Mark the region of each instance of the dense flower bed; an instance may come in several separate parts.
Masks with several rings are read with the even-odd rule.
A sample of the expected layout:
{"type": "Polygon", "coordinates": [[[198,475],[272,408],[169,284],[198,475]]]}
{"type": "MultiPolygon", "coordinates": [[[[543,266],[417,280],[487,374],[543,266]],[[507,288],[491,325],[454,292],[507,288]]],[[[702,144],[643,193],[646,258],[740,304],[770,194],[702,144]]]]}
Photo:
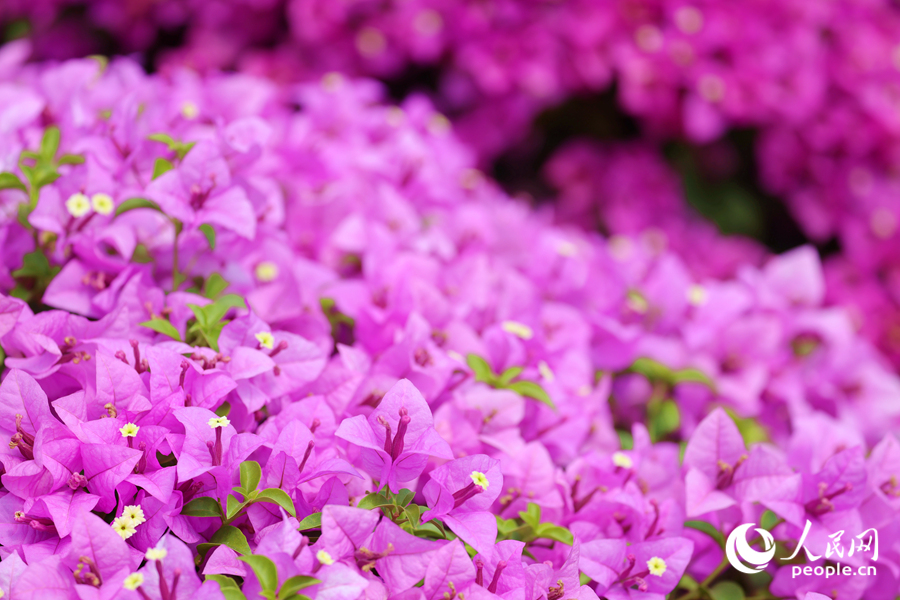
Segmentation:
{"type": "Polygon", "coordinates": [[[113,48],[126,52],[162,47],[156,62],[164,69],[187,65],[200,71],[227,66],[282,81],[311,81],[330,71],[395,79],[424,68],[440,109],[454,117],[457,133],[479,154],[481,163],[526,137],[536,114],[575,95],[605,90],[615,83],[621,108],[638,119],[646,135],[655,140],[682,137],[702,144],[737,126],[759,129],[757,160],[766,189],[784,198],[809,239],[817,243],[837,238],[843,254],[829,269],[828,299],[856,306],[856,320],[863,333],[900,365],[900,304],[897,300],[898,224],[900,219],[895,166],[900,146],[897,99],[900,94],[900,14],[891,0],[844,0],[829,2],[751,0],[731,2],[660,0],[529,2],[510,0],[483,3],[454,0],[343,0],[145,1],[131,0],[6,0],[0,14],[12,32],[21,30],[14,18],[28,19],[37,58],[80,56],[113,48]]]}
{"type": "Polygon", "coordinates": [[[900,382],[877,352],[855,333],[849,312],[824,306],[824,277],[814,250],[805,247],[766,262],[703,275],[650,236],[621,234],[608,239],[565,226],[508,198],[475,167],[476,159],[426,98],[411,97],[400,106],[384,105],[379,85],[332,74],[305,85],[279,85],[245,75],[198,75],[180,70],[149,76],[127,59],[22,65],[19,46],[0,49],[0,190],[2,254],[0,335],[5,367],[0,392],[0,429],[10,441],[0,455],[0,590],[14,598],[282,598],[453,599],[696,598],[742,589],[755,597],[894,598],[897,588],[900,447],[892,433],[900,420],[900,382]],[[725,537],[745,522],[763,522],[786,555],[804,546],[821,557],[832,532],[844,529],[846,541],[875,527],[883,540],[877,556],[859,551],[844,564],[877,566],[877,577],[792,577],[793,565],[776,560],[759,576],[740,578],[725,559],[725,537]]]}

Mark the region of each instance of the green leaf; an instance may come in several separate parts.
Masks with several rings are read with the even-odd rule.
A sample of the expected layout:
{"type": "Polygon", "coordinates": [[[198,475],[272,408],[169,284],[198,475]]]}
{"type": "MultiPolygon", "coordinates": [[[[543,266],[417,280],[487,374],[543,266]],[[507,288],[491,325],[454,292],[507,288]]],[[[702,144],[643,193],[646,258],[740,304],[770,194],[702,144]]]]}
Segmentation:
{"type": "Polygon", "coordinates": [[[394,496],[394,503],[399,506],[406,506],[411,502],[415,495],[415,493],[405,488],[400,490],[400,492],[394,496]]]}
{"type": "Polygon", "coordinates": [[[48,162],[53,160],[58,150],[60,141],[60,131],[58,127],[54,126],[50,126],[45,130],[40,147],[40,154],[41,158],[48,162]]]}
{"type": "Polygon", "coordinates": [[[35,179],[34,177],[35,186],[39,188],[52,183],[56,181],[61,176],[52,165],[50,166],[39,166],[35,172],[35,179]]]}
{"type": "Polygon", "coordinates": [[[523,396],[537,400],[554,410],[557,409],[548,394],[539,384],[529,381],[517,381],[508,385],[507,388],[518,393],[523,396]]]}
{"type": "Polygon", "coordinates": [[[386,506],[392,506],[393,502],[382,493],[370,493],[361,500],[359,502],[357,506],[358,508],[370,510],[376,508],[386,506]]]}
{"type": "Polygon", "coordinates": [[[625,430],[617,429],[616,432],[618,436],[620,441],[620,445],[622,450],[630,450],[634,447],[634,442],[633,437],[631,433],[625,430]]]}
{"type": "Polygon", "coordinates": [[[672,384],[686,383],[690,382],[703,384],[711,389],[715,390],[715,384],[706,374],[699,370],[694,368],[688,368],[673,372],[672,384]]]}
{"type": "Polygon", "coordinates": [[[674,383],[674,372],[667,366],[650,358],[642,357],[635,360],[631,366],[626,370],[642,375],[650,381],[658,381],[670,384],[674,383]]]}
{"type": "Polygon", "coordinates": [[[158,133],[148,136],[148,139],[166,144],[169,150],[175,153],[180,161],[181,161],[194,146],[197,142],[185,142],[177,140],[164,133],[158,133]]]}
{"type": "Polygon", "coordinates": [[[270,488],[261,491],[254,501],[257,502],[265,502],[279,505],[292,516],[296,516],[296,513],[293,502],[288,494],[282,490],[277,488],[270,488]]]}
{"type": "Polygon", "coordinates": [[[680,580],[677,585],[678,588],[685,589],[691,591],[697,590],[699,588],[699,584],[694,578],[687,574],[684,574],[680,580]]]}
{"type": "Polygon", "coordinates": [[[476,381],[479,381],[487,383],[492,383],[495,379],[492,369],[485,359],[477,355],[471,353],[466,356],[466,362],[475,374],[476,381]]]}
{"type": "Polygon", "coordinates": [[[498,515],[496,518],[497,519],[498,535],[505,537],[507,535],[519,527],[519,524],[515,520],[511,519],[504,519],[498,515]]]}
{"type": "Polygon", "coordinates": [[[745,594],[743,588],[733,581],[721,581],[708,590],[709,595],[712,600],[744,600],[745,594]]]}
{"type": "Polygon", "coordinates": [[[241,487],[248,493],[256,490],[261,479],[261,468],[258,462],[254,461],[245,461],[240,464],[240,479],[241,487]]]}
{"type": "Polygon", "coordinates": [[[318,512],[310,515],[301,520],[298,527],[298,531],[304,531],[317,529],[321,529],[322,512],[318,512]]]}
{"type": "Polygon", "coordinates": [[[227,600],[247,600],[246,596],[243,593],[240,589],[230,588],[222,590],[223,599],[227,600]]]}
{"type": "Polygon", "coordinates": [[[254,555],[252,556],[242,556],[238,558],[249,565],[256,575],[261,587],[264,592],[270,592],[274,593],[278,588],[278,575],[275,563],[265,556],[254,555]]]}
{"type": "Polygon", "coordinates": [[[179,333],[177,330],[168,320],[160,318],[156,318],[140,323],[141,326],[147,327],[161,334],[166,335],[177,341],[182,341],[179,333]]]}
{"type": "Polygon", "coordinates": [[[52,273],[52,269],[46,256],[40,251],[33,251],[24,255],[23,260],[23,266],[12,273],[13,277],[17,278],[28,277],[32,277],[37,278],[44,277],[52,273]]]}
{"type": "Polygon", "coordinates": [[[168,146],[172,146],[178,142],[173,138],[167,134],[163,133],[156,133],[148,136],[148,140],[160,142],[165,144],[168,146]]]}
{"type": "Polygon", "coordinates": [[[408,521],[413,528],[419,525],[421,518],[421,507],[416,504],[410,504],[404,508],[405,515],[408,521]]]}
{"type": "Polygon", "coordinates": [[[724,407],[727,413],[735,423],[744,440],[745,445],[748,447],[753,444],[763,442],[769,442],[770,438],[766,428],[761,425],[756,419],[740,417],[729,407],[724,407]]]}
{"type": "Polygon", "coordinates": [[[85,160],[84,156],[77,154],[64,154],[58,159],[57,164],[60,165],[77,165],[84,164],[85,160]]]}
{"type": "Polygon", "coordinates": [[[207,313],[204,309],[205,307],[200,306],[196,304],[189,304],[187,305],[193,313],[198,325],[203,328],[207,327],[213,321],[208,318],[207,313]]]}
{"type": "Polygon", "coordinates": [[[209,497],[201,497],[192,500],[183,506],[181,514],[186,516],[203,517],[222,517],[222,510],[220,504],[216,499],[209,497]]]}
{"type": "Polygon", "coordinates": [[[216,310],[222,310],[220,318],[231,308],[246,308],[247,306],[244,300],[241,296],[234,294],[228,294],[218,299],[212,304],[207,306],[212,306],[216,307],[216,310]]]}
{"type": "Polygon", "coordinates": [[[237,583],[230,577],[223,575],[213,574],[215,575],[206,575],[205,579],[214,581],[218,583],[225,600],[247,600],[237,583]]]}
{"type": "Polygon", "coordinates": [[[219,545],[219,544],[227,546],[239,554],[244,555],[250,555],[252,551],[245,536],[241,530],[231,525],[223,525],[211,538],[210,543],[219,545]]]}
{"type": "Polygon", "coordinates": [[[229,284],[220,274],[213,272],[206,280],[203,287],[203,293],[204,297],[214,300],[228,287],[229,284]]]}
{"type": "Polygon", "coordinates": [[[24,192],[27,192],[27,188],[17,175],[9,172],[0,172],[0,189],[18,189],[24,192]]]}
{"type": "Polygon", "coordinates": [[[238,583],[233,579],[225,575],[217,574],[211,574],[205,576],[205,580],[211,580],[217,582],[222,590],[227,588],[234,589],[240,589],[238,583]]]}
{"type": "Polygon", "coordinates": [[[18,205],[17,210],[17,219],[20,225],[26,229],[31,230],[32,228],[29,221],[29,217],[32,211],[30,203],[23,202],[18,205]]]}
{"type": "Polygon", "coordinates": [[[549,523],[544,523],[535,529],[535,535],[539,538],[551,539],[569,545],[573,545],[574,537],[570,530],[560,526],[549,523]]]}
{"type": "Polygon", "coordinates": [[[249,502],[246,501],[242,502],[237,499],[233,495],[229,495],[226,499],[226,518],[230,520],[237,516],[240,512],[249,502]]]}
{"type": "Polygon", "coordinates": [[[231,407],[230,403],[228,401],[224,401],[214,412],[219,417],[225,417],[230,413],[231,407]]]}
{"type": "Polygon", "coordinates": [[[521,511],[518,513],[520,518],[533,529],[537,530],[541,520],[541,510],[540,506],[533,502],[529,502],[525,511],[521,511]]]}
{"type": "Polygon", "coordinates": [[[705,521],[689,520],[684,523],[684,526],[703,532],[712,538],[721,548],[725,549],[725,539],[722,533],[713,525],[705,521]]]}
{"type": "Polygon", "coordinates": [[[319,299],[323,315],[327,318],[331,331],[331,336],[335,344],[339,342],[352,344],[353,332],[355,325],[355,320],[337,309],[335,300],[331,298],[323,297],[319,299]]]}
{"type": "Polygon", "coordinates": [[[680,424],[680,414],[677,404],[672,400],[666,400],[652,405],[648,408],[649,416],[649,431],[654,442],[663,439],[669,434],[677,430],[680,424]]]}
{"type": "Polygon", "coordinates": [[[299,590],[321,583],[321,581],[315,578],[301,575],[297,575],[290,578],[285,581],[280,588],[278,596],[279,600],[294,596],[299,590]]]}
{"type": "Polygon", "coordinates": [[[523,367],[510,367],[503,372],[499,377],[499,383],[504,386],[508,384],[522,373],[524,369],[523,367]]]}
{"type": "Polygon", "coordinates": [[[114,214],[117,216],[131,210],[142,208],[150,208],[162,212],[160,207],[153,201],[143,198],[130,198],[121,203],[117,208],[114,214]]]}
{"type": "Polygon", "coordinates": [[[198,229],[203,233],[207,240],[209,247],[214,250],[216,247],[216,234],[215,230],[211,225],[207,224],[201,224],[198,229]]]}
{"type": "Polygon", "coordinates": [[[159,157],[155,159],[153,172],[152,179],[154,180],[170,170],[174,169],[174,165],[165,158],[159,157]]]}
{"type": "Polygon", "coordinates": [[[780,519],[777,514],[770,510],[765,510],[760,519],[760,526],[768,531],[771,531],[778,523],[780,519]]]}

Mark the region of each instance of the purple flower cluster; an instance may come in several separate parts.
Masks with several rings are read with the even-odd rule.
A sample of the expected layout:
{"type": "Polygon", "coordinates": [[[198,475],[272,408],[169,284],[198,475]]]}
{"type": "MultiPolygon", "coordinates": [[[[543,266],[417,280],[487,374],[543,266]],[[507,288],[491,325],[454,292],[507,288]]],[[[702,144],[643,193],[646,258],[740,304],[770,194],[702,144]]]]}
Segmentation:
{"type": "Polygon", "coordinates": [[[641,237],[648,246],[673,251],[696,277],[731,278],[744,266],[760,266],[767,254],[761,246],[748,238],[720,235],[713,223],[704,220],[690,208],[685,200],[681,181],[655,148],[645,143],[613,144],[602,146],[583,141],[576,141],[565,146],[552,156],[545,167],[545,178],[558,191],[554,199],[555,216],[559,222],[605,231],[610,234],[641,237]]]}
{"type": "Polygon", "coordinates": [[[900,12],[891,0],[837,0],[830,2],[747,0],[729,2],[671,0],[567,1],[558,2],[427,0],[388,2],[368,0],[254,0],[228,1],[172,0],[7,0],[0,9],[0,19],[29,18],[37,58],[71,57],[102,50],[93,31],[100,29],[112,35],[126,52],[150,48],[162,32],[185,31],[183,44],[160,54],[159,63],[164,70],[186,65],[201,71],[228,66],[281,81],[312,81],[330,71],[392,79],[414,64],[436,69],[437,106],[455,117],[456,131],[484,160],[523,139],[535,115],[573,95],[604,90],[616,83],[620,105],[654,138],[684,137],[703,144],[734,127],[754,127],[761,133],[756,154],[766,189],[784,198],[811,241],[839,240],[843,255],[828,266],[828,300],[855,306],[857,326],[900,365],[900,307],[897,272],[900,206],[895,166],[900,148],[900,45],[900,12]]]}
{"type": "Polygon", "coordinates": [[[508,198],[475,167],[475,158],[426,99],[412,96],[400,106],[384,105],[378,84],[330,74],[312,84],[278,85],[246,75],[198,75],[181,69],[150,77],[128,59],[21,65],[21,45],[0,49],[0,239],[2,243],[0,430],[8,442],[0,455],[0,590],[14,599],[87,599],[352,598],[556,600],[696,598],[728,589],[725,537],[743,522],[765,522],[783,548],[821,553],[836,529],[850,538],[875,527],[885,541],[878,552],[846,561],[877,566],[877,578],[793,578],[791,564],[775,562],[749,589],[777,597],[819,592],[842,598],[893,598],[900,586],[898,549],[900,446],[891,432],[900,424],[900,382],[876,351],[855,333],[850,312],[824,306],[824,276],[814,250],[803,248],[756,266],[713,266],[705,274],[634,227],[608,239],[558,224],[508,198]]]}

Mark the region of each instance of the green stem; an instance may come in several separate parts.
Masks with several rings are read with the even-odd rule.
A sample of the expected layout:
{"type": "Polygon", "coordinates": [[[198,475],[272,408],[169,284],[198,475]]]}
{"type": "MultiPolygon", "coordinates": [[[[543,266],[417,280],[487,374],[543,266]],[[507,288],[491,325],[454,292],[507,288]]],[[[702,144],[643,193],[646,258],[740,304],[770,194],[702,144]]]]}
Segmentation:
{"type": "Polygon", "coordinates": [[[177,291],[183,279],[179,271],[179,261],[178,240],[183,227],[182,223],[176,219],[172,219],[175,230],[173,249],[173,261],[172,284],[172,292],[177,291]]]}
{"type": "Polygon", "coordinates": [[[699,584],[697,588],[686,593],[676,599],[677,600],[691,600],[702,597],[704,594],[708,596],[706,588],[717,578],[728,565],[727,557],[723,557],[723,558],[719,565],[699,584]]]}

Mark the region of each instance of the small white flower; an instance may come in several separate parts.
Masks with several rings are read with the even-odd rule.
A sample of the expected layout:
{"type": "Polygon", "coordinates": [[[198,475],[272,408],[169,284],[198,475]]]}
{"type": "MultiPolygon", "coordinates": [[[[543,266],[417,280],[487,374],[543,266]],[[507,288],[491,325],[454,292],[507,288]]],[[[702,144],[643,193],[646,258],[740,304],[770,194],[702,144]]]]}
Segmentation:
{"type": "Polygon", "coordinates": [[[133,423],[128,423],[119,429],[122,436],[126,438],[132,437],[136,437],[140,427],[133,423]]]}
{"type": "Polygon", "coordinates": [[[273,335],[269,332],[258,332],[260,333],[255,334],[255,337],[261,346],[270,350],[274,348],[274,339],[273,335]]]}
{"type": "Polygon", "coordinates": [[[91,209],[91,203],[88,197],[81,193],[75,193],[68,198],[65,203],[66,208],[70,215],[76,218],[79,218],[87,214],[91,209]]]}
{"type": "Polygon", "coordinates": [[[566,240],[562,240],[557,243],[556,249],[557,253],[561,256],[568,257],[575,257],[578,253],[578,249],[577,245],[572,242],[566,240]]]}
{"type": "Polygon", "coordinates": [[[91,198],[91,205],[94,211],[104,216],[112,213],[115,207],[112,197],[107,194],[101,193],[96,193],[91,198]]]}
{"type": "Polygon", "coordinates": [[[533,338],[533,330],[528,326],[522,323],[515,321],[508,320],[501,323],[501,328],[505,331],[522,339],[527,340],[533,338]]]}
{"type": "Polygon", "coordinates": [[[167,555],[167,550],[163,548],[152,548],[147,550],[145,556],[147,560],[160,560],[164,559],[167,555]]]}
{"type": "Polygon", "coordinates": [[[654,556],[647,561],[647,566],[651,575],[658,576],[662,576],[665,572],[667,568],[666,562],[662,558],[654,556]]]}
{"type": "Polygon", "coordinates": [[[612,454],[612,460],[615,466],[626,469],[629,469],[633,467],[633,463],[632,459],[622,452],[617,451],[612,454]]]}
{"type": "Polygon", "coordinates": [[[687,298],[689,303],[694,306],[701,306],[706,303],[708,296],[706,289],[701,285],[695,284],[690,286],[687,292],[687,298]]]}
{"type": "Polygon", "coordinates": [[[470,475],[471,480],[477,485],[481,487],[483,490],[487,490],[489,486],[489,481],[485,474],[477,471],[473,471],[470,475]]]}
{"type": "Polygon", "coordinates": [[[324,565],[330,565],[335,562],[331,555],[324,550],[319,550],[316,555],[317,560],[324,565]]]}
{"type": "Polygon", "coordinates": [[[144,582],[144,575],[138,572],[134,572],[126,577],[123,583],[124,589],[133,591],[138,589],[144,582]]]}
{"type": "Polygon", "coordinates": [[[383,33],[374,27],[363,27],[356,36],[356,46],[358,51],[363,55],[369,57],[373,57],[382,53],[385,49],[387,45],[386,39],[383,33]]]}
{"type": "Polygon", "coordinates": [[[230,425],[230,421],[227,417],[223,416],[224,417],[212,418],[208,421],[208,425],[213,429],[221,427],[224,428],[230,425]]]}
{"type": "Polygon", "coordinates": [[[199,114],[199,109],[196,104],[190,101],[187,101],[182,104],[181,111],[182,115],[187,119],[191,120],[196,118],[199,114]]]}
{"type": "Polygon", "coordinates": [[[268,261],[262,261],[255,266],[255,275],[258,281],[265,283],[271,282],[277,278],[279,274],[279,268],[275,263],[268,261]]]}
{"type": "Polygon", "coordinates": [[[115,519],[112,524],[112,528],[125,540],[126,540],[136,533],[136,526],[131,519],[123,515],[115,519]]]}
{"type": "Polygon", "coordinates": [[[143,510],[139,505],[130,505],[124,507],[122,516],[130,519],[135,527],[145,522],[146,520],[143,510]]]}
{"type": "Polygon", "coordinates": [[[538,370],[545,381],[552,382],[555,380],[555,376],[553,372],[549,366],[545,361],[540,361],[538,365],[538,370]]]}

